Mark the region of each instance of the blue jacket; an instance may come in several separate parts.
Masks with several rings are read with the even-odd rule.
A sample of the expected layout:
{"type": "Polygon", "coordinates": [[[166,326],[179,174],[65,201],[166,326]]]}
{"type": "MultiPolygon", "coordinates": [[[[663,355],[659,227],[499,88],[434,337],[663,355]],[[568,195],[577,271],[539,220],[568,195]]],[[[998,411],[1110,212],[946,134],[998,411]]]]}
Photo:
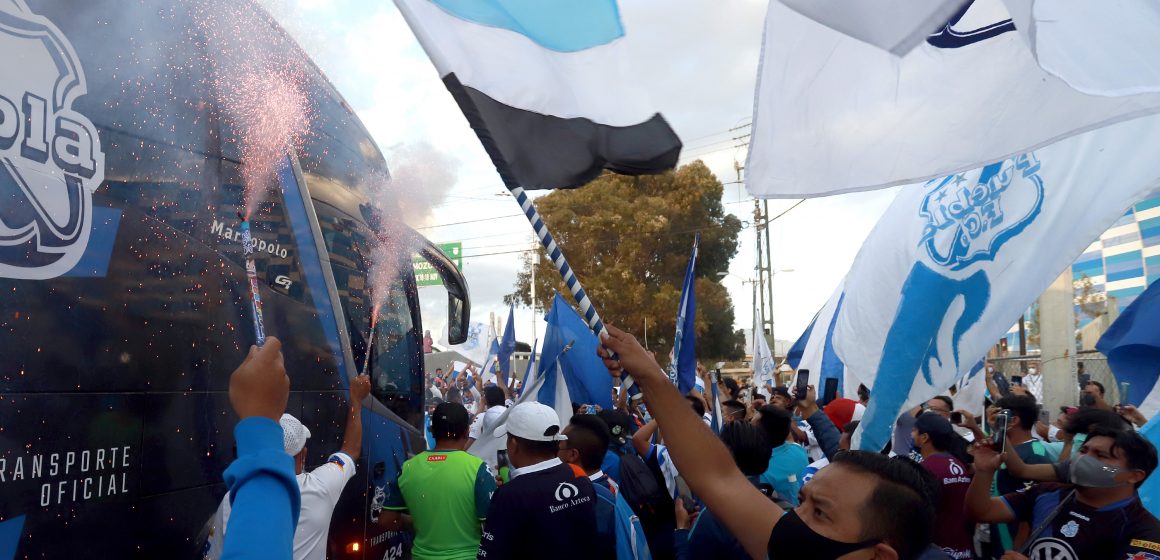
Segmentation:
{"type": "Polygon", "coordinates": [[[293,537],[300,511],[300,490],[295,476],[294,461],[284,450],[282,429],[278,423],[263,417],[250,417],[239,422],[234,429],[238,457],[223,474],[229,490],[232,507],[223,548],[223,559],[291,559],[293,552],[293,537]]]}

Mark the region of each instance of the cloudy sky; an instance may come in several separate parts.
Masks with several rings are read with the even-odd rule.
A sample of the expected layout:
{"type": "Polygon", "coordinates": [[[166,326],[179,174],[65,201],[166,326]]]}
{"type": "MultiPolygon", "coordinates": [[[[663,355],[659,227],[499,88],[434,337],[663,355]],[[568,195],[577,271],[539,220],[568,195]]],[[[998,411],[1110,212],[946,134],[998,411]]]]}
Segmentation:
{"type": "MultiPolygon", "coordinates": [[[[508,194],[475,136],[392,2],[360,0],[263,0],[265,5],[307,50],[362,119],[386,155],[394,179],[415,187],[411,207],[430,207],[430,212],[407,219],[435,242],[463,241],[465,258],[463,269],[471,288],[473,318],[486,322],[490,312],[507,316],[501,298],[512,291],[521,255],[532,243],[531,229],[508,194]]],[[[732,295],[739,329],[752,326],[752,288],[741,281],[755,276],[753,201],[737,181],[734,161],[745,163],[745,127],[750,121],[766,0],[620,0],[622,15],[629,39],[632,66],[639,72],[640,82],[685,143],[682,163],[702,159],[726,185],[723,204],[745,223],[738,252],[723,283],[732,295]]],[[[807,200],[774,222],[771,232],[772,262],[777,273],[773,290],[776,338],[795,340],[846,272],[862,241],[895,193],[890,190],[807,200]]],[[[440,287],[421,288],[424,326],[438,334],[445,324],[446,294],[440,287]]],[[[536,323],[539,339],[543,337],[543,321],[534,319],[530,308],[516,308],[517,338],[530,342],[529,330],[536,323]]],[[[769,201],[772,216],[790,208],[796,200],[769,201]]],[[[583,279],[585,263],[571,262],[583,279]]]]}

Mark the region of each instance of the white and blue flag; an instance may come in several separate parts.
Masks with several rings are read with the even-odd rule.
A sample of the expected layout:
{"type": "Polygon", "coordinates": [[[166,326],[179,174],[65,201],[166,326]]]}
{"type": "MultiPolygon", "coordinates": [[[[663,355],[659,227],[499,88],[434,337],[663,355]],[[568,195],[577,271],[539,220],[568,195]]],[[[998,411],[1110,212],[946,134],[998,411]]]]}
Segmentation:
{"type": "Polygon", "coordinates": [[[545,189],[578,187],[597,177],[605,168],[624,174],[656,173],[675,167],[682,143],[664,119],[645,98],[639,75],[630,68],[626,33],[615,0],[395,0],[398,7],[480,139],[508,188],[545,189]]]}
{"type": "Polygon", "coordinates": [[[852,376],[847,376],[845,365],[834,350],[833,336],[837,315],[842,306],[844,291],[844,279],[835,290],[830,298],[814,318],[803,333],[786,354],[786,363],[795,370],[806,369],[810,370],[809,381],[817,390],[820,397],[827,379],[837,379],[842,395],[854,395],[860,382],[852,376]]]}
{"type": "Polygon", "coordinates": [[[1133,204],[1160,188],[1160,165],[1154,156],[1160,148],[1160,115],[1115,124],[970,171],[903,188],[862,246],[845,281],[845,295],[834,332],[834,345],[848,372],[871,388],[874,393],[855,439],[862,449],[880,450],[888,441],[895,420],[901,412],[943,392],[965,375],[1056,277],[1133,204]]]}
{"type": "Polygon", "coordinates": [[[754,313],[754,328],[752,332],[752,367],[753,371],[752,384],[754,388],[766,392],[764,388],[767,385],[776,385],[775,373],[777,369],[774,357],[765,338],[763,330],[759,324],[757,313],[754,313]]]}
{"type": "MultiPolygon", "coordinates": [[[[968,172],[1090,130],[1160,111],[1160,94],[1149,87],[1160,79],[1160,57],[1140,55],[1156,50],[1134,50],[1160,44],[1160,34],[1141,10],[1127,10],[1118,23],[1096,25],[1132,3],[1154,13],[1156,2],[1145,0],[1114,2],[1034,2],[1034,10],[1041,13],[1034,23],[1007,9],[1012,4],[1031,5],[1029,1],[969,0],[940,27],[936,25],[918,46],[901,57],[845,35],[774,0],[769,2],[745,182],[749,193],[758,198],[796,198],[827,195],[917,183],[952,173],[968,172]],[[1036,26],[1037,41],[1033,49],[1016,26],[1036,26]],[[1056,65],[1042,59],[1050,47],[1056,65]],[[1091,95],[1093,91],[1125,94],[1118,96],[1091,95]],[[1074,30],[1060,28],[1063,17],[1074,30]],[[1047,63],[1059,76],[1039,66],[1047,63]],[[1045,32],[1058,38],[1046,42],[1045,32]],[[1116,37],[1132,37],[1117,44],[1116,37]]],[[[840,5],[844,18],[860,10],[883,9],[880,2],[795,2],[791,4],[840,5]]],[[[858,22],[873,25],[876,20],[862,17],[858,22]]]]}

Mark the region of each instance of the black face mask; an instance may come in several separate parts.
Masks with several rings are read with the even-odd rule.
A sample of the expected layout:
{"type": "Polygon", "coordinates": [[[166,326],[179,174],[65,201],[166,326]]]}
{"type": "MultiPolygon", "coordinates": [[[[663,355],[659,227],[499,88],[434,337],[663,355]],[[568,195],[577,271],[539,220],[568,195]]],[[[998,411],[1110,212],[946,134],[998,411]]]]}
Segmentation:
{"type": "Polygon", "coordinates": [[[769,557],[774,558],[789,558],[805,560],[831,560],[846,554],[878,544],[881,540],[873,539],[855,543],[846,543],[830,539],[815,532],[804,523],[794,510],[789,510],[776,524],[771,532],[768,547],[769,557]]]}
{"type": "Polygon", "coordinates": [[[1081,406],[1094,406],[1096,402],[1094,395],[1087,393],[1083,393],[1080,397],[1079,401],[1081,406]]]}

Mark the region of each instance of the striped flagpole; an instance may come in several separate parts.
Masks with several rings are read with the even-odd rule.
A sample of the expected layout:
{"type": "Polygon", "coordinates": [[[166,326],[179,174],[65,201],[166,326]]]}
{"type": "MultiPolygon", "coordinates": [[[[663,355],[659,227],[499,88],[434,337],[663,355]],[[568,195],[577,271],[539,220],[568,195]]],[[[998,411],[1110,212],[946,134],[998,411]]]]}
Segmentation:
{"type": "MultiPolygon", "coordinates": [[[[537,236],[572,295],[574,300],[579,307],[592,331],[601,341],[607,334],[607,330],[595,307],[573,272],[564,255],[552,236],[532,202],[522,187],[509,187],[509,190],[519,204],[537,236]]],[[[627,390],[633,387],[632,379],[626,376],[622,381],[623,388],[627,390]]]]}

